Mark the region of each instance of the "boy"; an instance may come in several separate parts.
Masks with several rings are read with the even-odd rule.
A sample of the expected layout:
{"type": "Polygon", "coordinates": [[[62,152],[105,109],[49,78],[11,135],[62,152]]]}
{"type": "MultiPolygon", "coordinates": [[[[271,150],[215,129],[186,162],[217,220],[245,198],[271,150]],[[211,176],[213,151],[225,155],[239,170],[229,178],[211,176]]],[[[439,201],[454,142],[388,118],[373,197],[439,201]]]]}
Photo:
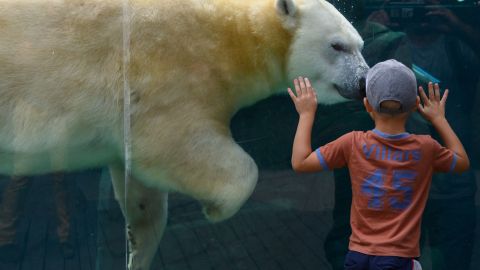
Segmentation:
{"type": "Polygon", "coordinates": [[[299,121],[293,145],[292,158],[293,169],[298,172],[308,172],[333,169],[348,166],[350,172],[353,197],[351,209],[351,232],[349,248],[345,261],[345,269],[364,270],[382,269],[397,270],[407,270],[419,268],[418,262],[412,259],[420,256],[419,247],[420,224],[428,193],[433,172],[438,171],[447,171],[462,172],[469,168],[469,160],[464,148],[445,118],[445,105],[448,94],[448,89],[441,98],[438,84],[428,83],[428,97],[420,85],[419,90],[423,105],[417,95],[415,76],[409,68],[394,60],[387,60],[372,67],[367,74],[366,83],[366,97],[363,101],[366,109],[375,123],[375,129],[366,132],[354,131],[346,134],[334,141],[311,152],[311,131],[317,105],[316,95],[309,81],[300,77],[294,81],[296,96],[289,87],[288,91],[299,114],[299,121]],[[416,108],[437,130],[447,147],[443,147],[428,135],[416,135],[405,132],[405,124],[409,115],[416,108]]]}

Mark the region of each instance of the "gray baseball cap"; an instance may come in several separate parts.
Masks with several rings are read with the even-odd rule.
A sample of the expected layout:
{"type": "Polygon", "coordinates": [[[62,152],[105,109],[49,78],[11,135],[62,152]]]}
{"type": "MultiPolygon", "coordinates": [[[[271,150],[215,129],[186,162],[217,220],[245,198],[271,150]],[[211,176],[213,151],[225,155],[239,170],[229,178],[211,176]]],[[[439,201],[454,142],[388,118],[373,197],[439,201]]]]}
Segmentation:
{"type": "Polygon", "coordinates": [[[380,112],[392,114],[407,112],[413,109],[416,105],[417,89],[417,85],[415,76],[412,70],[396,60],[391,59],[375,64],[368,72],[366,78],[366,95],[369,102],[377,112],[380,112]],[[382,107],[381,103],[388,100],[396,101],[400,103],[400,108],[395,110],[382,107]]]}

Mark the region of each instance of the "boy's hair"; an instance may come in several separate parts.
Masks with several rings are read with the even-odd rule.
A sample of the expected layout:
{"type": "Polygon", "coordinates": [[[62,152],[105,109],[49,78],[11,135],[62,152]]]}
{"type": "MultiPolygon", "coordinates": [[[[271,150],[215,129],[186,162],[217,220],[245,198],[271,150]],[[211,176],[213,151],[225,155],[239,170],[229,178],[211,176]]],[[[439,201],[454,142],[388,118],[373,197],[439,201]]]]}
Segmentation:
{"type": "Polygon", "coordinates": [[[417,85],[414,73],[408,67],[395,60],[391,59],[386,61],[377,63],[368,72],[366,78],[366,96],[368,101],[377,112],[393,115],[409,112],[415,107],[417,96],[417,85]]]}

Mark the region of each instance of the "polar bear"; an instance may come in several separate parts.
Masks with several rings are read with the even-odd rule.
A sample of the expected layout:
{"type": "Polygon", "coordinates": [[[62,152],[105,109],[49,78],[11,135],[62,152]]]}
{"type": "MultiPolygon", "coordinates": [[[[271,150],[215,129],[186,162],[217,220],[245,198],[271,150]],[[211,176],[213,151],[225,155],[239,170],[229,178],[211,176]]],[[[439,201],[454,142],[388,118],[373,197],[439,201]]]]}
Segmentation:
{"type": "Polygon", "coordinates": [[[355,29],[332,5],[322,0],[70,0],[0,0],[0,158],[0,172],[13,175],[29,175],[57,171],[67,171],[109,165],[116,197],[126,218],[130,247],[130,269],[148,269],[166,224],[168,192],[173,191],[189,195],[202,203],[205,215],[210,221],[221,221],[235,214],[253,191],[257,180],[257,168],[254,161],[231,137],[228,123],[237,110],[279,92],[283,92],[293,77],[300,75],[309,77],[317,91],[319,102],[330,104],[360,97],[362,80],[368,68],[361,54],[363,42],[355,29]],[[129,174],[125,181],[124,162],[127,149],[131,149],[128,159],[129,174]],[[130,86],[130,95],[124,95],[125,86],[130,86]],[[125,70],[126,80],[121,79],[125,70]],[[124,112],[129,113],[125,122],[124,112]]]}

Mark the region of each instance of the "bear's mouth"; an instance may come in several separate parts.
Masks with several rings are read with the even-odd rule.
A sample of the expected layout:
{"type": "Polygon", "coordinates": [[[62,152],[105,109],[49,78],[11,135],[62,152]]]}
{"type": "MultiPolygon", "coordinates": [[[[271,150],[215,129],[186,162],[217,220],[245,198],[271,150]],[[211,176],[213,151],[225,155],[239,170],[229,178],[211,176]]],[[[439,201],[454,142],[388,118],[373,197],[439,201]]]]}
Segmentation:
{"type": "Polygon", "coordinates": [[[348,99],[352,99],[359,100],[363,99],[364,96],[365,98],[365,86],[364,82],[359,82],[359,87],[355,89],[351,90],[345,89],[347,88],[342,87],[335,83],[333,83],[333,88],[343,97],[348,99]]]}
{"type": "Polygon", "coordinates": [[[333,83],[333,87],[337,92],[341,93],[341,92],[340,88],[337,84],[333,83]]]}
{"type": "Polygon", "coordinates": [[[352,94],[353,93],[346,90],[346,89],[342,87],[335,83],[333,83],[333,88],[343,97],[349,99],[353,99],[352,94]]]}

